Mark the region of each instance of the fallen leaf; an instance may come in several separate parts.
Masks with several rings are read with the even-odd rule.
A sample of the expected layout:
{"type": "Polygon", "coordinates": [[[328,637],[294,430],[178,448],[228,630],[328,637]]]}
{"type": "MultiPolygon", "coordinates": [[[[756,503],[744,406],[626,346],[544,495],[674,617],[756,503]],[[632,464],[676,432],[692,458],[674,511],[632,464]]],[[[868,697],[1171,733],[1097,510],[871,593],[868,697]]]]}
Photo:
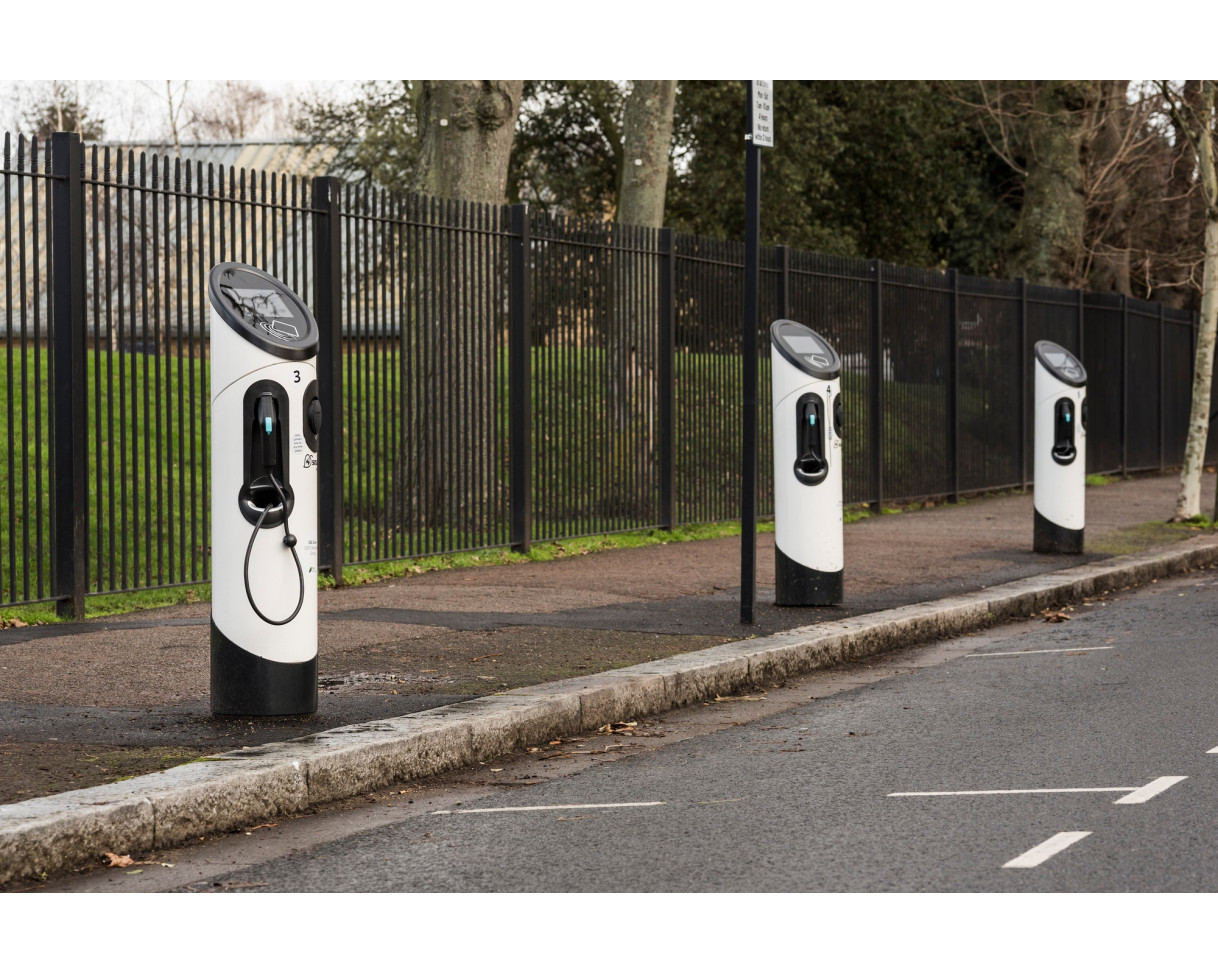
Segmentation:
{"type": "Polygon", "coordinates": [[[718,703],[724,702],[747,701],[762,701],[766,699],[766,695],[758,696],[722,696],[716,695],[713,702],[718,703]]]}
{"type": "Polygon", "coordinates": [[[1044,612],[1045,621],[1049,623],[1060,623],[1072,620],[1066,613],[1059,611],[1055,611],[1046,609],[1044,612]]]}
{"type": "Polygon", "coordinates": [[[627,722],[619,722],[621,721],[607,724],[597,729],[597,733],[604,734],[619,734],[632,735],[637,725],[637,721],[627,722]]]}
{"type": "Polygon", "coordinates": [[[106,851],[105,855],[109,858],[108,867],[124,868],[134,864],[134,860],[129,855],[117,855],[106,851]]]}

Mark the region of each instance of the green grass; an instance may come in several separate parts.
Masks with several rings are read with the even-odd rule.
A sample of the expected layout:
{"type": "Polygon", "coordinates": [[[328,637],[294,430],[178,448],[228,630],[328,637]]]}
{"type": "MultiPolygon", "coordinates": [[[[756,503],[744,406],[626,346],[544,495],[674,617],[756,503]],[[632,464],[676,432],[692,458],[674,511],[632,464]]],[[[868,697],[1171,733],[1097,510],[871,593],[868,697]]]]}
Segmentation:
{"type": "MultiPolygon", "coordinates": [[[[193,581],[208,574],[207,432],[202,421],[208,389],[203,359],[90,350],[86,356],[88,420],[88,591],[130,591],[180,583],[200,597],[206,586],[193,581]]],[[[534,352],[533,536],[610,535],[658,520],[655,497],[631,504],[636,459],[656,445],[642,425],[615,432],[605,420],[609,408],[608,361],[604,350],[536,348],[534,352]]],[[[397,350],[365,348],[347,358],[346,385],[344,509],[347,560],[390,562],[414,550],[487,549],[484,528],[442,523],[434,511],[409,510],[409,466],[401,461],[416,443],[393,404],[400,395],[402,358],[397,350]]],[[[0,353],[0,444],[15,443],[13,458],[0,447],[0,604],[49,598],[51,471],[47,351],[33,348],[0,353]]],[[[740,359],[734,355],[679,353],[676,358],[676,516],[697,523],[731,519],[740,511],[740,359]]],[[[885,382],[886,400],[900,407],[885,410],[885,468],[892,471],[942,465],[941,444],[921,433],[941,423],[946,397],[941,386],[885,382]]],[[[842,380],[846,408],[845,465],[856,476],[864,469],[868,406],[865,379],[848,373],[842,380]]],[[[760,361],[759,508],[772,508],[772,443],[768,359],[760,361]]],[[[507,430],[506,357],[498,361],[500,399],[482,407],[503,432],[507,430]]],[[[498,520],[506,520],[506,459],[487,483],[498,520]]],[[[124,594],[114,602],[88,601],[88,612],[98,615],[134,601],[124,594]]],[[[965,394],[961,417],[971,416],[975,405],[965,394]]],[[[848,521],[870,515],[863,510],[846,511],[848,521]]]]}
{"type": "MultiPolygon", "coordinates": [[[[343,567],[344,585],[358,585],[434,571],[481,566],[542,562],[603,551],[739,536],[742,529],[737,521],[682,526],[670,531],[656,529],[576,538],[532,545],[526,554],[504,548],[496,548],[348,566],[343,567]]],[[[210,601],[210,584],[194,584],[104,596],[91,596],[86,599],[86,619],[172,605],[210,601]]],[[[60,622],[51,604],[9,607],[0,611],[0,624],[18,620],[30,625],[60,622]]],[[[317,584],[322,590],[335,588],[334,576],[322,573],[317,584]]],[[[758,521],[758,533],[773,533],[773,521],[758,521]]]]}

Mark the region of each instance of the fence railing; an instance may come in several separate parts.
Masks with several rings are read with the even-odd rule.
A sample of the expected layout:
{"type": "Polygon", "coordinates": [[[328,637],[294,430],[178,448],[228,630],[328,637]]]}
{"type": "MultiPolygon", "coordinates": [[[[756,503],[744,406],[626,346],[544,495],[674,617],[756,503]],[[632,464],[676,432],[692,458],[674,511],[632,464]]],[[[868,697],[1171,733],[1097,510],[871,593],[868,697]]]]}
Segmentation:
{"type": "MultiPolygon", "coordinates": [[[[325,417],[320,454],[321,562],[341,582],[343,566],[438,553],[739,517],[743,245],[672,232],[563,219],[528,209],[392,195],[321,178],[301,179],[83,146],[75,136],[58,134],[43,143],[5,137],[0,335],[0,605],[55,600],[66,614],[81,614],[86,595],[204,582],[209,578],[208,271],[218,261],[238,260],[264,267],[310,301],[320,328],[319,389],[325,417]]],[[[846,407],[845,497],[870,505],[1027,485],[1031,475],[1031,348],[1050,338],[1080,354],[1089,372],[1088,472],[1165,469],[1181,460],[1189,410],[1196,316],[1145,301],[773,248],[762,250],[761,322],[791,317],[825,334],[841,353],[846,407]]],[[[773,511],[767,327],[761,328],[759,512],[773,511]]]]}

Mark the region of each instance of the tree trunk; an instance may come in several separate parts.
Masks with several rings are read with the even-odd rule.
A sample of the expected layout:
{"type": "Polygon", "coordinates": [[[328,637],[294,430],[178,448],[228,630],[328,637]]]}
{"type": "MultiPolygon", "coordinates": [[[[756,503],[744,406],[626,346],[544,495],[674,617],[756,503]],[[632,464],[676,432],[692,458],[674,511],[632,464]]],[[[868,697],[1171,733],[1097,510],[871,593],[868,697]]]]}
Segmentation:
{"type": "Polygon", "coordinates": [[[468,548],[490,544],[507,495],[495,464],[496,358],[503,324],[503,308],[496,307],[487,268],[492,260],[491,209],[504,203],[509,159],[523,85],[522,81],[423,81],[420,117],[422,128],[420,181],[423,192],[445,199],[429,201],[424,222],[434,228],[416,283],[429,297],[410,331],[408,354],[414,373],[403,378],[414,387],[403,398],[404,419],[423,469],[414,484],[399,484],[417,505],[416,516],[431,532],[442,531],[444,547],[468,548]]]}
{"type": "Polygon", "coordinates": [[[509,158],[524,81],[424,81],[421,110],[422,138],[422,190],[432,195],[463,200],[504,203],[509,158]]]}
{"type": "Polygon", "coordinates": [[[1073,278],[1084,243],[1085,213],[1082,196],[1083,168],[1080,153],[1080,129],[1083,119],[1081,109],[1095,99],[1088,82],[1045,82],[1036,96],[1035,109],[1028,117],[1029,161],[1023,201],[1015,231],[1018,271],[1032,283],[1076,287],[1084,283],[1073,278]]]}
{"type": "MultiPolygon", "coordinates": [[[[1215,88],[1213,81],[1203,81],[1199,110],[1191,116],[1194,124],[1185,126],[1189,141],[1194,148],[1206,204],[1205,250],[1201,300],[1200,323],[1196,348],[1190,417],[1179,491],[1174,520],[1182,520],[1200,515],[1200,483],[1208,434],[1218,299],[1218,174],[1215,170],[1214,143],[1214,123],[1215,88]]],[[[1173,111],[1178,120],[1185,108],[1173,111]]]]}
{"type": "Polygon", "coordinates": [[[652,519],[656,500],[654,423],[657,400],[658,296],[654,260],[641,252],[654,247],[654,229],[662,226],[676,93],[676,81],[634,81],[624,109],[622,154],[612,260],[613,278],[608,344],[610,406],[613,428],[605,513],[647,523],[652,519]]]}
{"type": "Polygon", "coordinates": [[[673,122],[677,81],[635,81],[624,108],[622,169],[620,174],[616,222],[625,224],[657,228],[662,226],[673,122]]]}
{"type": "Polygon", "coordinates": [[[1209,418],[1218,303],[1218,220],[1211,216],[1207,219],[1205,234],[1205,250],[1199,330],[1196,349],[1189,425],[1175,515],[1177,521],[1200,515],[1200,484],[1209,429],[1209,418]]]}

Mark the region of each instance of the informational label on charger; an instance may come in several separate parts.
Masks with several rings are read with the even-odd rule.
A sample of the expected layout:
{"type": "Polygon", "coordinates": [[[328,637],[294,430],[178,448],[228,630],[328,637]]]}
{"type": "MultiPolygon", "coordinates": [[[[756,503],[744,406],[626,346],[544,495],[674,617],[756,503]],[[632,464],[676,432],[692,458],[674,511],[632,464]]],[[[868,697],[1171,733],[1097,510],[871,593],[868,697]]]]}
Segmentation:
{"type": "Polygon", "coordinates": [[[751,125],[753,144],[757,146],[774,147],[774,117],[773,82],[769,80],[753,80],[752,86],[751,125]]]}
{"type": "Polygon", "coordinates": [[[292,434],[292,450],[293,454],[298,454],[303,452],[305,444],[303,436],[300,434],[292,434]]]}

